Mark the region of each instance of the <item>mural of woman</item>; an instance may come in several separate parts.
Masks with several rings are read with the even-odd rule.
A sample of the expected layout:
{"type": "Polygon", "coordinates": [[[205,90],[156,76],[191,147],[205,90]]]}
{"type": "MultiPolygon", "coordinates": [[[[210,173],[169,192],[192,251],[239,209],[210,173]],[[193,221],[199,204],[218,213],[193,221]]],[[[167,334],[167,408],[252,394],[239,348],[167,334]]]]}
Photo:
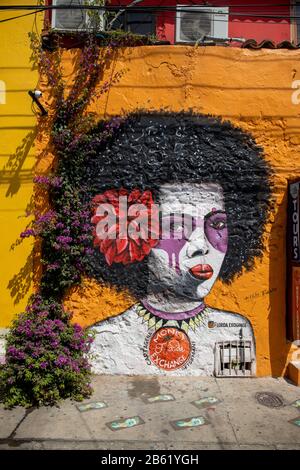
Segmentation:
{"type": "Polygon", "coordinates": [[[91,326],[95,339],[92,349],[94,373],[127,374],[213,375],[215,369],[217,345],[221,342],[248,340],[252,342],[251,367],[246,373],[255,373],[255,340],[250,322],[240,314],[215,309],[204,302],[218,277],[228,285],[234,277],[252,268],[255,258],[262,255],[262,237],[270,205],[271,171],[261,151],[249,134],[217,118],[189,113],[135,113],[127,118],[101,151],[101,156],[93,160],[88,173],[91,182],[94,211],[94,252],[90,260],[90,276],[115,286],[129,290],[138,300],[127,312],[91,326]]]}

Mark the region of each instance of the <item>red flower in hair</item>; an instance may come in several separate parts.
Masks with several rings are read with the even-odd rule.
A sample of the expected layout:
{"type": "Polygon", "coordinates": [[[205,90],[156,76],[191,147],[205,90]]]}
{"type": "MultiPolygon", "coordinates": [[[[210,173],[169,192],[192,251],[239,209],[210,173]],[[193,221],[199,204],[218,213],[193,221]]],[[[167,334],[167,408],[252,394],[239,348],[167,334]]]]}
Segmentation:
{"type": "Polygon", "coordinates": [[[159,242],[159,211],[153,200],[152,194],[149,190],[142,192],[136,188],[130,192],[125,189],[119,190],[107,190],[103,194],[95,196],[93,200],[94,211],[94,215],[91,220],[95,225],[94,234],[94,246],[99,246],[100,252],[104,254],[108,264],[117,263],[121,263],[125,265],[138,261],[142,261],[150,252],[153,247],[159,242]]]}

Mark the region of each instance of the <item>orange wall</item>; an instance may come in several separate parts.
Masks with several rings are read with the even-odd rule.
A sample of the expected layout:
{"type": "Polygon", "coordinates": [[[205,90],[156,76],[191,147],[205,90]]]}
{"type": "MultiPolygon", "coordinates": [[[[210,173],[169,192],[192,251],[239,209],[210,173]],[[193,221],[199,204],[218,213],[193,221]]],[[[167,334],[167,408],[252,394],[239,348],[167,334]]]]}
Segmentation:
{"type": "MultiPolygon", "coordinates": [[[[285,337],[285,242],[287,179],[300,174],[299,142],[300,106],[292,103],[292,82],[300,79],[300,52],[284,50],[265,50],[253,51],[221,47],[150,46],[119,50],[108,66],[104,79],[109,79],[113,73],[123,70],[124,74],[119,82],[113,85],[107,95],[103,95],[93,104],[92,109],[100,117],[106,117],[143,108],[149,110],[166,110],[176,111],[192,109],[197,112],[219,115],[250,132],[264,149],[266,158],[271,164],[275,172],[274,209],[265,235],[266,249],[263,259],[257,261],[255,269],[237,279],[229,287],[217,282],[206,302],[214,307],[240,313],[249,318],[253,326],[257,345],[257,375],[283,375],[290,347],[285,337]]],[[[121,296],[105,287],[96,285],[95,281],[85,280],[80,288],[72,289],[64,304],[74,312],[74,319],[85,326],[123,311],[134,301],[126,295],[121,296]]],[[[76,50],[65,52],[66,74],[71,78],[76,50]]],[[[47,154],[47,135],[43,134],[39,150],[47,154]]]]}

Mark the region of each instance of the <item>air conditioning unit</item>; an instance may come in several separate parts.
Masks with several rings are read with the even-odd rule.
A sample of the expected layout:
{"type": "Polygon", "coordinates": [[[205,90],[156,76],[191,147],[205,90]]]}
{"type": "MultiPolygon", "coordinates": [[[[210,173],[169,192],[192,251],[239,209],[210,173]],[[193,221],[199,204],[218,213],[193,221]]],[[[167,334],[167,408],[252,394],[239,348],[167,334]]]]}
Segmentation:
{"type": "Polygon", "coordinates": [[[228,37],[228,15],[229,7],[223,7],[222,8],[216,7],[196,6],[191,7],[189,6],[179,5],[176,9],[176,43],[194,43],[205,36],[218,39],[224,39],[228,37]]]}
{"type": "MultiPolygon", "coordinates": [[[[52,6],[68,6],[71,8],[65,9],[52,9],[52,20],[51,24],[52,28],[58,31],[103,31],[105,26],[104,15],[104,10],[72,9],[72,6],[88,5],[89,3],[87,0],[52,0],[52,6]]],[[[92,0],[90,4],[93,5],[92,0]]]]}

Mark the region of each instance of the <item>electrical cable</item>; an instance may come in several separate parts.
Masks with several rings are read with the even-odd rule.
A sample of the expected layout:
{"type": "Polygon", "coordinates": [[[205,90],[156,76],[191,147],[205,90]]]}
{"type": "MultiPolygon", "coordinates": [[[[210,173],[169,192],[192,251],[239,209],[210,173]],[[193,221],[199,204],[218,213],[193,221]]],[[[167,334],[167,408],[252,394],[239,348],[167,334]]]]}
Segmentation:
{"type": "MultiPolygon", "coordinates": [[[[133,12],[153,11],[157,12],[161,11],[166,12],[178,12],[177,6],[135,6],[129,7],[129,5],[125,6],[117,5],[118,6],[72,5],[59,5],[37,6],[39,5],[31,6],[0,6],[0,11],[25,10],[35,9],[35,11],[25,14],[0,20],[0,23],[2,23],[38,13],[56,9],[57,10],[95,10],[116,12],[120,10],[129,10],[133,12]]],[[[229,17],[240,17],[285,20],[283,19],[291,20],[300,19],[300,15],[286,15],[264,14],[245,12],[230,12],[229,17]]],[[[188,6],[180,7],[180,12],[186,12],[195,11],[194,5],[188,6]]],[[[204,10],[209,7],[207,5],[203,5],[203,9],[197,11],[198,14],[209,12],[210,14],[211,10],[204,10]]],[[[216,21],[226,21],[219,18],[215,18],[216,21]]],[[[263,5],[254,5],[258,7],[263,5]]]]}
{"type": "Polygon", "coordinates": [[[0,23],[3,23],[20,18],[21,18],[31,15],[37,15],[35,14],[40,13],[44,11],[45,10],[37,10],[39,11],[34,11],[29,13],[20,15],[18,16],[12,17],[2,20],[0,20],[0,23]]]}
{"type": "MultiPolygon", "coordinates": [[[[178,11],[178,7],[150,6],[135,6],[131,7],[127,6],[126,7],[114,6],[98,6],[70,5],[61,5],[59,6],[49,6],[41,8],[36,9],[34,13],[41,11],[54,10],[96,10],[112,12],[117,12],[121,9],[139,12],[148,11],[178,11]]],[[[239,17],[237,16],[245,17],[279,19],[283,19],[300,18],[300,15],[283,15],[243,12],[233,12],[233,11],[228,14],[233,17],[239,17]]],[[[180,11],[186,12],[195,11],[195,6],[188,6],[180,7],[180,11]]],[[[211,10],[207,9],[208,10],[203,9],[198,11],[198,13],[211,13],[211,10]]],[[[1,6],[0,9],[1,12],[1,6]]]]}
{"type": "MultiPolygon", "coordinates": [[[[256,7],[263,8],[267,7],[271,8],[275,7],[294,6],[290,3],[272,4],[269,3],[265,4],[255,4],[251,3],[245,4],[246,3],[240,4],[233,4],[227,3],[229,4],[222,3],[222,5],[214,4],[215,5],[201,4],[202,5],[197,4],[197,6],[210,7],[210,6],[215,7],[226,7],[241,8],[256,7]]],[[[27,10],[25,9],[46,8],[55,8],[58,6],[52,5],[2,5],[0,8],[4,10],[22,9],[27,10]]],[[[107,5],[102,7],[96,5],[92,6],[86,5],[82,5],[83,6],[89,8],[95,7],[96,8],[101,8],[106,7],[111,8],[107,5]]],[[[129,5],[122,5],[118,0],[118,7],[125,8],[129,5]]],[[[174,8],[174,5],[167,5],[163,7],[168,8],[174,8]]],[[[144,8],[156,8],[152,5],[144,8]]],[[[81,5],[76,5],[80,8],[81,5]]],[[[68,0],[65,1],[68,2],[68,0]]],[[[189,0],[192,1],[194,0],[189,0]]]]}

